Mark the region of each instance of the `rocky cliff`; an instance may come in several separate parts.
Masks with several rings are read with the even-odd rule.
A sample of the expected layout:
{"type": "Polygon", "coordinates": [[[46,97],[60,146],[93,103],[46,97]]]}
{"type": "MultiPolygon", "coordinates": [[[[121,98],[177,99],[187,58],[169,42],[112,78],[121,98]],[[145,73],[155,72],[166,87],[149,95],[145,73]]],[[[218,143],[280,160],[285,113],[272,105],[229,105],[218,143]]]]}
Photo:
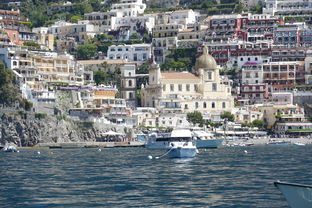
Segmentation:
{"type": "Polygon", "coordinates": [[[50,143],[73,142],[96,141],[102,138],[102,133],[112,130],[117,132],[126,133],[130,130],[121,126],[100,124],[89,122],[85,122],[77,121],[62,117],[48,116],[49,117],[39,116],[32,114],[4,113],[0,118],[0,144],[4,144],[7,142],[16,144],[18,146],[33,146],[39,143],[50,143]]]}

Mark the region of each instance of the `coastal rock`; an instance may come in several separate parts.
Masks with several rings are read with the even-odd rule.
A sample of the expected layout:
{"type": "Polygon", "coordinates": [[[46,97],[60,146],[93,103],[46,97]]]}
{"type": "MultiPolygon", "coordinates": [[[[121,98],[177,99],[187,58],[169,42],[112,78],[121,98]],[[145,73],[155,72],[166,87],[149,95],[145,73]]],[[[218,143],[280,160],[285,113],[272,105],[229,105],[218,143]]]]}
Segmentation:
{"type": "Polygon", "coordinates": [[[102,133],[111,130],[122,133],[124,133],[128,129],[123,127],[114,125],[101,125],[96,123],[79,121],[73,120],[68,118],[62,119],[52,116],[48,116],[45,118],[36,118],[35,115],[27,114],[27,119],[19,114],[9,113],[2,115],[0,119],[0,144],[10,143],[14,143],[18,146],[33,146],[39,143],[54,143],[75,142],[79,142],[96,141],[100,138],[102,133]]]}

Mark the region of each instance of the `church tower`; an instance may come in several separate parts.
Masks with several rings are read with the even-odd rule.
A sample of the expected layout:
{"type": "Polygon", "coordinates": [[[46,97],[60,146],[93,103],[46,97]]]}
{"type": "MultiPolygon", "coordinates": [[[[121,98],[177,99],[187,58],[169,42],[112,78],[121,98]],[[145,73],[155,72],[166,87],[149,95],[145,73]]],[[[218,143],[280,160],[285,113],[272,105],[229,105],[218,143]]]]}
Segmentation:
{"type": "Polygon", "coordinates": [[[203,54],[196,59],[195,68],[195,73],[199,76],[203,77],[203,81],[208,82],[218,82],[219,80],[219,70],[217,64],[215,60],[208,52],[208,48],[209,47],[205,46],[203,48],[203,54]]]}

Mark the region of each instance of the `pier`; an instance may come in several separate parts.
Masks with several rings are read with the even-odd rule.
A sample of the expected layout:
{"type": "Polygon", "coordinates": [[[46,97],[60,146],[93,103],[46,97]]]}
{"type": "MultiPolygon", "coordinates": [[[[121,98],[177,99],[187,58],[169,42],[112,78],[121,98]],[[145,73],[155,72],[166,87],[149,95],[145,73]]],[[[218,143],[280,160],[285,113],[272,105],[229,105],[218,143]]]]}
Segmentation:
{"type": "Polygon", "coordinates": [[[63,143],[39,143],[36,145],[32,147],[19,147],[19,149],[35,148],[39,148],[56,149],[63,149],[82,148],[104,148],[123,147],[139,147],[144,146],[144,143],[142,142],[136,141],[133,141],[129,142],[83,142],[63,143]]]}

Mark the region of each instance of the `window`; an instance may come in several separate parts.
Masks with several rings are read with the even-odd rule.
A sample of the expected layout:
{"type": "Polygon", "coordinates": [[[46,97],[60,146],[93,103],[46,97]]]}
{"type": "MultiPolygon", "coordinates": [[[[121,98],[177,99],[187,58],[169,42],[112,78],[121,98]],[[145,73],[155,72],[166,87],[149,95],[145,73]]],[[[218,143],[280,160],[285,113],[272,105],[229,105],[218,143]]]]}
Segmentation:
{"type": "Polygon", "coordinates": [[[197,109],[199,106],[198,102],[195,103],[195,108],[197,109]]]}
{"type": "Polygon", "coordinates": [[[212,107],[214,110],[215,106],[215,102],[212,102],[211,108],[212,107]]]}
{"type": "Polygon", "coordinates": [[[203,104],[203,108],[206,108],[207,106],[205,101],[203,104]]]}
{"type": "Polygon", "coordinates": [[[208,79],[211,80],[212,78],[212,72],[208,72],[208,79]]]}
{"type": "Polygon", "coordinates": [[[198,87],[195,83],[194,85],[194,89],[197,93],[198,91],[198,87]]]}
{"type": "Polygon", "coordinates": [[[17,66],[17,62],[15,61],[13,61],[13,66],[17,66]]]}
{"type": "Polygon", "coordinates": [[[129,80],[128,82],[128,86],[131,87],[132,87],[132,80],[129,80]]]}
{"type": "Polygon", "coordinates": [[[224,102],[222,102],[222,108],[226,108],[226,103],[224,102]]]}
{"type": "Polygon", "coordinates": [[[129,74],[129,77],[131,77],[131,72],[127,73],[129,74]]]}
{"type": "Polygon", "coordinates": [[[185,104],[185,109],[188,109],[188,104],[185,104]]]}
{"type": "Polygon", "coordinates": [[[181,91],[182,91],[182,84],[179,84],[178,86],[178,90],[181,91]]]}
{"type": "Polygon", "coordinates": [[[166,85],[164,83],[163,87],[163,91],[166,91],[166,85]]]}
{"type": "Polygon", "coordinates": [[[129,94],[129,99],[133,99],[133,93],[131,91],[129,94]]]}
{"type": "Polygon", "coordinates": [[[214,83],[212,85],[212,91],[217,91],[217,85],[218,84],[214,83]]]}
{"type": "Polygon", "coordinates": [[[190,91],[190,85],[188,83],[186,86],[186,91],[190,91]]]}
{"type": "Polygon", "coordinates": [[[170,84],[170,91],[174,91],[174,85],[172,84],[170,84]]]}

